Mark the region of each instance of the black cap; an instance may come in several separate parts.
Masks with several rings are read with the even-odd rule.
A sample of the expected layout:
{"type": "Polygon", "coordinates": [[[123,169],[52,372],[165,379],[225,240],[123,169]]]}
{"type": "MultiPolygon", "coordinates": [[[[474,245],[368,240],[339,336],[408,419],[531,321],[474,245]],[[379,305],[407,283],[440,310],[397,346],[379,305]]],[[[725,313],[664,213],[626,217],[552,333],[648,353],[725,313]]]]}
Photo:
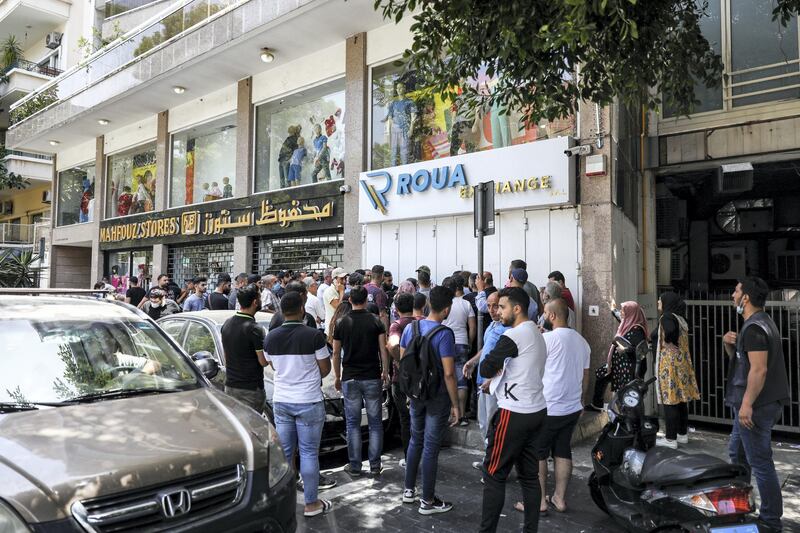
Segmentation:
{"type": "Polygon", "coordinates": [[[247,277],[247,284],[256,283],[262,278],[257,274],[252,274],[247,277]]]}

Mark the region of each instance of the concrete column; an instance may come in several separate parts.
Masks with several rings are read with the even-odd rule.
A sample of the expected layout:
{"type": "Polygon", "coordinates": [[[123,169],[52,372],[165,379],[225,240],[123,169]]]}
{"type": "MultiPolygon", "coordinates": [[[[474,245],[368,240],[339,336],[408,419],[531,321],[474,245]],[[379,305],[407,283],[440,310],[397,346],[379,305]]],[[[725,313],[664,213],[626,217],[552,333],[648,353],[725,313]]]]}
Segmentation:
{"type": "Polygon", "coordinates": [[[168,179],[169,181],[168,171],[171,154],[168,111],[166,110],[159,113],[157,117],[156,161],[156,181],[154,205],[155,212],[162,211],[168,207],[169,203],[168,194],[169,188],[168,179]]]}
{"type": "Polygon", "coordinates": [[[168,265],[168,246],[163,244],[157,244],[153,246],[152,275],[152,282],[155,284],[159,275],[167,273],[168,265]]]}
{"type": "Polygon", "coordinates": [[[95,196],[94,219],[91,223],[91,233],[92,237],[91,254],[91,267],[90,276],[92,285],[101,279],[105,273],[104,255],[99,248],[99,236],[100,220],[106,216],[106,196],[107,182],[105,158],[105,151],[104,136],[98,136],[96,140],[95,183],[95,196]]]}
{"type": "Polygon", "coordinates": [[[360,33],[348,38],[346,42],[345,90],[346,104],[345,128],[346,134],[345,175],[345,185],[350,186],[350,192],[343,195],[344,213],[343,227],[344,231],[344,268],[352,270],[361,266],[361,228],[358,222],[358,178],[360,172],[367,170],[367,158],[369,137],[368,104],[369,100],[368,71],[366,63],[366,33],[360,33]]]}
{"type": "Polygon", "coordinates": [[[239,236],[234,237],[233,246],[233,271],[231,274],[232,277],[241,272],[252,273],[253,239],[254,238],[246,236],[239,236]]]}
{"type": "MultiPolygon", "coordinates": [[[[237,89],[237,127],[236,150],[236,174],[233,186],[234,197],[246,197],[253,193],[253,169],[254,139],[252,133],[254,129],[254,109],[252,103],[252,76],[239,81],[237,89]]],[[[247,268],[241,271],[248,271],[247,268]]]]}

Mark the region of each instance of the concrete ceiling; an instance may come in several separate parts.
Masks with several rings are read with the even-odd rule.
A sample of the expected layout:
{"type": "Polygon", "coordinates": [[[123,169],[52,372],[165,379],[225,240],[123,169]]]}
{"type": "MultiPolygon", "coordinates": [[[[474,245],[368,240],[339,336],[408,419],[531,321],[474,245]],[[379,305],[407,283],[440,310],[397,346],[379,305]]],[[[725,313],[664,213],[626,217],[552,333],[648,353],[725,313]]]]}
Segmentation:
{"type": "MultiPolygon", "coordinates": [[[[27,49],[43,40],[46,34],[52,31],[68,19],[71,2],[64,0],[0,0],[0,41],[4,41],[9,35],[15,35],[23,50],[27,49]]],[[[25,58],[34,60],[38,58],[25,58]]]]}

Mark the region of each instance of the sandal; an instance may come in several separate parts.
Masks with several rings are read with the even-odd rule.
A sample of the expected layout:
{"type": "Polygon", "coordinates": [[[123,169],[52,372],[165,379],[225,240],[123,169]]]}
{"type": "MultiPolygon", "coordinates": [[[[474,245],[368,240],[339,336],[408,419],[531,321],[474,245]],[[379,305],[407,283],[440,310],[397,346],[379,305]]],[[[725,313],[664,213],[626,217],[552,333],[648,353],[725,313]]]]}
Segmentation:
{"type": "MultiPolygon", "coordinates": [[[[516,511],[524,513],[524,504],[521,502],[516,502],[513,507],[516,511]]],[[[542,517],[547,516],[548,511],[546,510],[547,509],[543,510],[540,509],[539,516],[542,517]]]]}
{"type": "Polygon", "coordinates": [[[304,511],[304,517],[307,518],[326,514],[332,510],[333,506],[332,502],[328,501],[329,500],[320,499],[321,507],[313,511],[304,511]]]}
{"type": "Polygon", "coordinates": [[[560,513],[564,513],[568,510],[566,506],[560,507],[556,505],[551,496],[546,496],[546,500],[548,504],[552,506],[556,511],[560,513]]]}

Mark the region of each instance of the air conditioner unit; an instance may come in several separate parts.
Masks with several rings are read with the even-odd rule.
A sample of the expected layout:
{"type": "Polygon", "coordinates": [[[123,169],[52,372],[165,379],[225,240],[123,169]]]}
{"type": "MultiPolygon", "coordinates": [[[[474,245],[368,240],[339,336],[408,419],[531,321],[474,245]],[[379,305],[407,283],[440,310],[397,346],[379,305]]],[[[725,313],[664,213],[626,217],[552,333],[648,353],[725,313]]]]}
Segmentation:
{"type": "Polygon", "coordinates": [[[710,265],[711,277],[712,280],[734,280],[742,278],[746,275],[746,249],[743,247],[718,247],[711,249],[710,265]]]}
{"type": "Polygon", "coordinates": [[[49,190],[44,190],[42,194],[42,202],[45,203],[51,203],[52,201],[52,192],[49,190]]]}
{"type": "Polygon", "coordinates": [[[5,215],[12,214],[14,209],[13,201],[4,201],[2,205],[2,213],[5,215]]]}
{"type": "Polygon", "coordinates": [[[718,168],[714,190],[715,194],[720,195],[726,195],[737,194],[753,190],[753,179],[754,171],[751,163],[741,163],[722,165],[718,168]]]}
{"type": "Polygon", "coordinates": [[[776,261],[776,278],[780,281],[800,281],[800,252],[796,251],[786,251],[777,253],[775,257],[776,261]]]}
{"type": "Polygon", "coordinates": [[[656,200],[656,210],[655,214],[656,220],[656,236],[659,241],[666,241],[665,244],[676,242],[680,237],[680,214],[679,210],[680,204],[680,200],[672,195],[665,197],[658,197],[656,200]]]}
{"type": "Polygon", "coordinates": [[[51,32],[46,35],[45,43],[47,48],[52,49],[57,49],[61,44],[63,34],[59,32],[51,32]]]}

